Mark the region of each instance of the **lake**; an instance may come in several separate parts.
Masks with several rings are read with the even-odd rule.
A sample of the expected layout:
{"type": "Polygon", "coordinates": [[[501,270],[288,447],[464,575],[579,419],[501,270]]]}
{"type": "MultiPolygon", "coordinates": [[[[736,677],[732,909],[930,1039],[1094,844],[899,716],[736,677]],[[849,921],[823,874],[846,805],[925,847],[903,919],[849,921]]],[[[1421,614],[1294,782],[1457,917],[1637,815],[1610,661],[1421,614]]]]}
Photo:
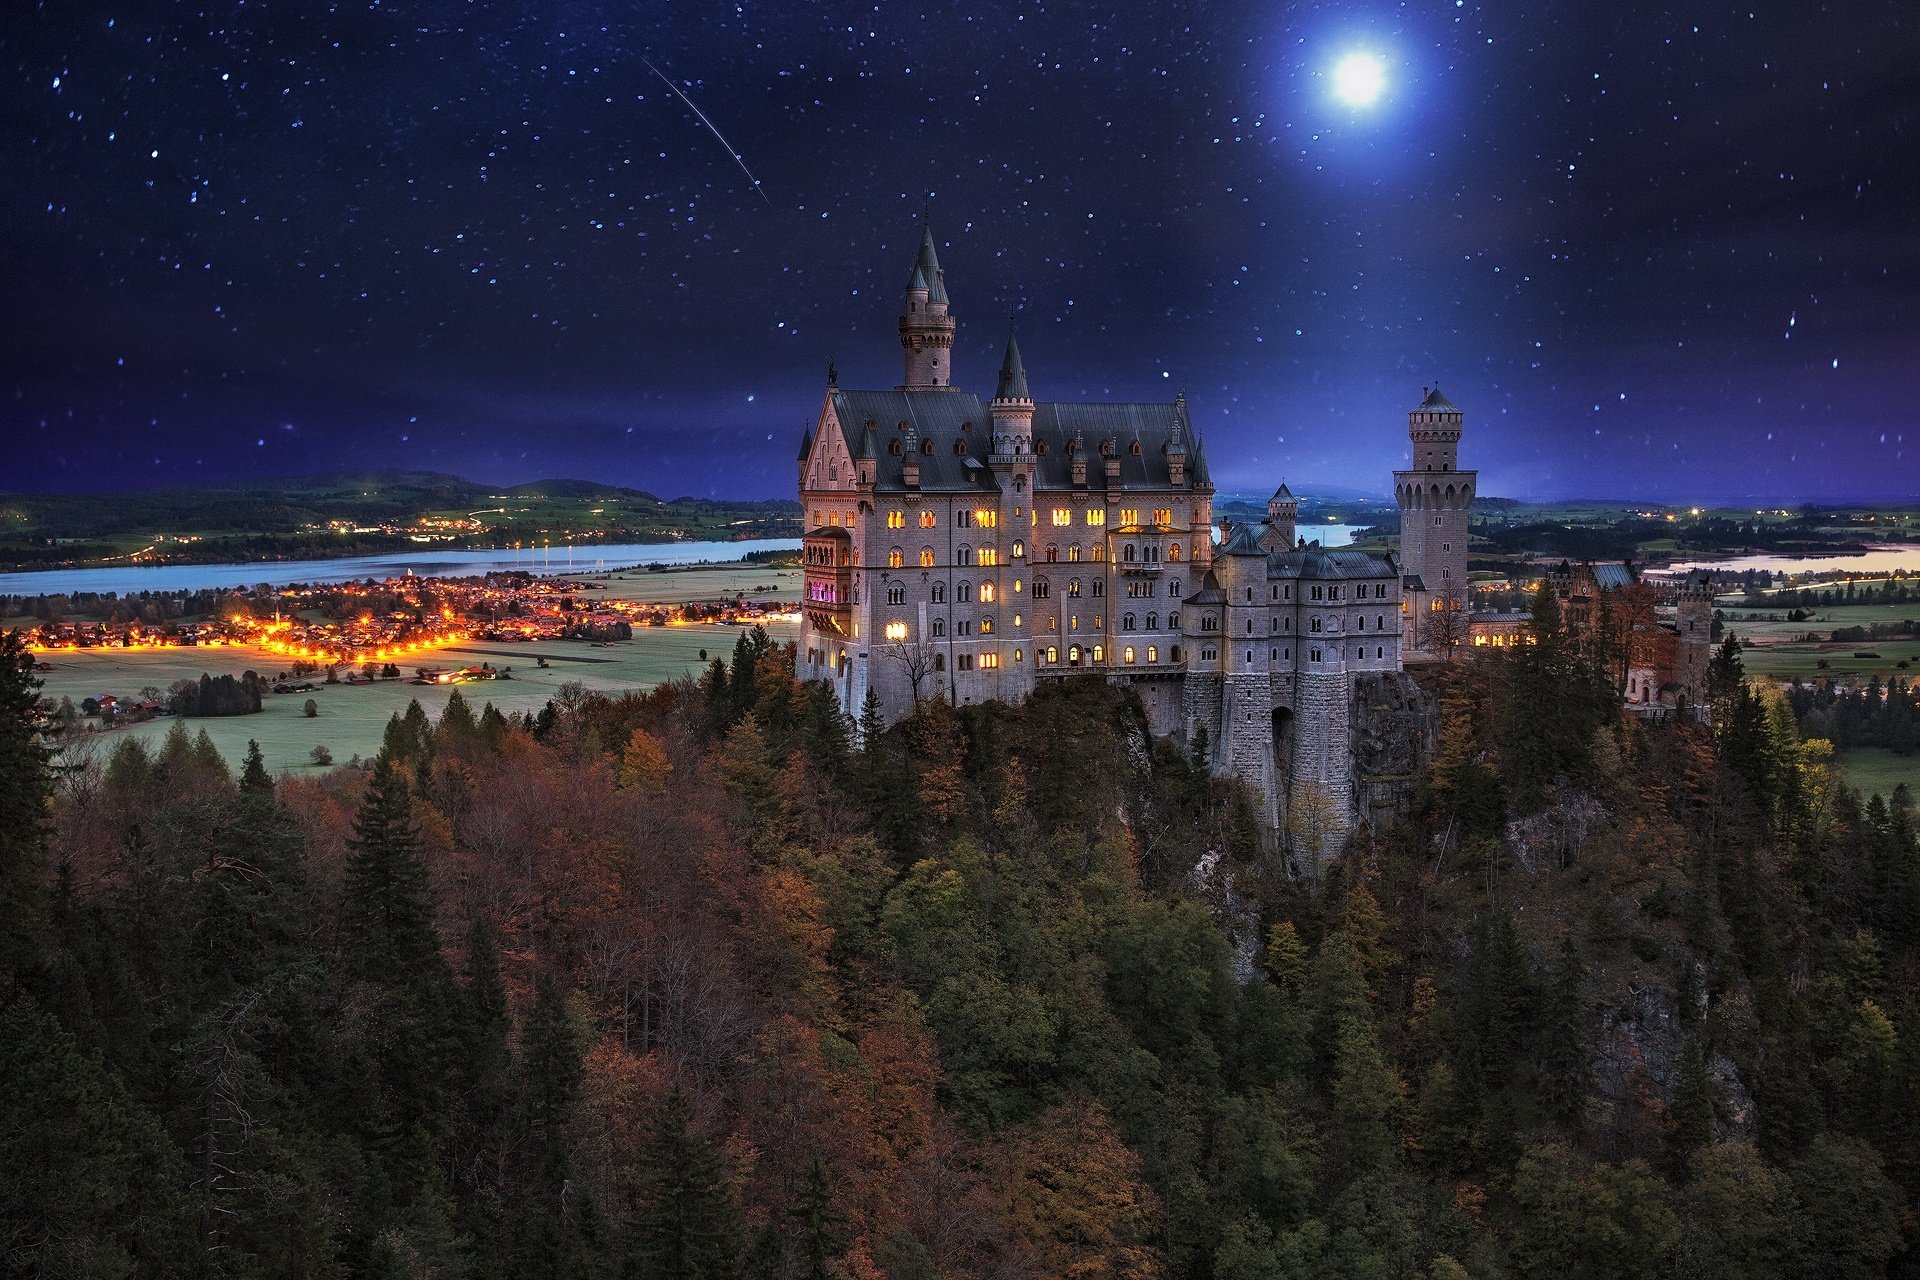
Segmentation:
{"type": "Polygon", "coordinates": [[[1794,575],[1813,572],[1851,572],[1860,574],[1883,575],[1897,569],[1920,573],[1920,546],[1902,544],[1876,548],[1860,552],[1840,552],[1828,555],[1817,555],[1761,553],[1716,560],[1702,559],[1673,564],[1662,569],[1661,573],[1681,573],[1697,568],[1709,569],[1723,572],[1770,571],[1777,575],[1794,575]]]}
{"type": "MultiPolygon", "coordinates": [[[[591,545],[510,550],[423,549],[346,559],[86,568],[0,574],[0,595],[71,595],[84,592],[126,594],[144,591],[172,592],[291,583],[324,584],[369,578],[478,576],[493,572],[522,571],[540,574],[588,573],[646,564],[682,565],[736,561],[753,552],[799,549],[798,539],[764,539],[727,542],[591,545]]],[[[1329,548],[1350,544],[1361,526],[1346,524],[1301,524],[1297,534],[1329,548]]]]}
{"type": "Polygon", "coordinates": [[[586,573],[645,564],[683,565],[737,561],[754,552],[799,549],[797,538],[732,541],[562,546],[511,550],[423,549],[344,559],[89,568],[0,574],[0,595],[166,592],[253,586],[262,582],[319,584],[395,576],[464,577],[512,571],[546,574],[586,573]]]}

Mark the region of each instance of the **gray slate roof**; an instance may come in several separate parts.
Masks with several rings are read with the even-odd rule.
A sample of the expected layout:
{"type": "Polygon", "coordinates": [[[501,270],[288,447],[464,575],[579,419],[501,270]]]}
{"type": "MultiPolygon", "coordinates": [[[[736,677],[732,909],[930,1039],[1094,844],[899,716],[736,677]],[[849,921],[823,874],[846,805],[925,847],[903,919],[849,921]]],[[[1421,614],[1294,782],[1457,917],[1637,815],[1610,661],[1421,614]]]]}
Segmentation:
{"type": "Polygon", "coordinates": [[[1306,548],[1274,552],[1269,558],[1268,577],[1274,579],[1331,580],[1398,577],[1401,573],[1390,557],[1352,550],[1324,550],[1310,546],[1306,548]]]}
{"type": "Polygon", "coordinates": [[[1031,400],[1027,378],[1017,345],[1016,336],[1010,331],[1005,355],[1000,372],[996,400],[1031,400]]]}
{"type": "MultiPolygon", "coordinates": [[[[932,453],[920,453],[920,491],[992,490],[996,481],[985,463],[991,448],[992,424],[989,407],[977,394],[959,390],[855,390],[833,387],[827,393],[845,434],[849,455],[860,458],[868,421],[874,422],[873,447],[878,463],[876,486],[879,491],[903,491],[902,456],[892,454],[891,441],[909,436],[900,426],[905,422],[920,442],[932,441],[932,453]],[[966,455],[956,454],[955,443],[966,441],[966,455]]],[[[1107,489],[1100,443],[1113,440],[1122,487],[1165,488],[1170,484],[1166,449],[1177,432],[1190,436],[1184,406],[1177,403],[1036,404],[1033,413],[1034,442],[1046,450],[1036,457],[1035,488],[1043,490],[1072,490],[1072,458],[1066,446],[1077,438],[1087,457],[1087,491],[1107,489]],[[1136,438],[1143,446],[1137,456],[1130,449],[1136,438]]],[[[1195,451],[1187,486],[1203,482],[1202,456],[1195,451]]]]}
{"type": "Polygon", "coordinates": [[[1421,411],[1460,412],[1459,408],[1443,395],[1438,386],[1434,386],[1417,409],[1421,411]]]}

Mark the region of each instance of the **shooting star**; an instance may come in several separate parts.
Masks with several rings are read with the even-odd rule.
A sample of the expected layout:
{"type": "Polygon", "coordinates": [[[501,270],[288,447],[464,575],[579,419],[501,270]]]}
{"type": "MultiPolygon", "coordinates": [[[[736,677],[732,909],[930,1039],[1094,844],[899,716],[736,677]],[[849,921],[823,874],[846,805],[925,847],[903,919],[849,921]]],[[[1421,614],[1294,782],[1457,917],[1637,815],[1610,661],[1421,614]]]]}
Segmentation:
{"type": "Polygon", "coordinates": [[[689,107],[703,124],[723,146],[749,181],[754,191],[762,196],[769,208],[773,207],[770,199],[762,188],[758,179],[754,177],[741,156],[728,142],[709,118],[679,87],[648,60],[643,58],[643,64],[689,107]]]}

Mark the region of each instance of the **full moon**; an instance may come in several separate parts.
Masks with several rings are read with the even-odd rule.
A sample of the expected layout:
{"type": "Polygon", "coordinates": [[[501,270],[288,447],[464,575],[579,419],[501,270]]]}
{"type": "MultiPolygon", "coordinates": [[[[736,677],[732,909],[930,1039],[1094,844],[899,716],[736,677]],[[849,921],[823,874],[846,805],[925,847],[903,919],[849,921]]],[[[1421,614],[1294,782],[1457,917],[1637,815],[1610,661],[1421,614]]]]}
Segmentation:
{"type": "Polygon", "coordinates": [[[1333,69],[1334,92],[1339,99],[1355,107],[1369,106],[1377,100],[1385,86],[1385,69],[1381,59],[1369,53],[1352,53],[1341,59],[1333,69]]]}

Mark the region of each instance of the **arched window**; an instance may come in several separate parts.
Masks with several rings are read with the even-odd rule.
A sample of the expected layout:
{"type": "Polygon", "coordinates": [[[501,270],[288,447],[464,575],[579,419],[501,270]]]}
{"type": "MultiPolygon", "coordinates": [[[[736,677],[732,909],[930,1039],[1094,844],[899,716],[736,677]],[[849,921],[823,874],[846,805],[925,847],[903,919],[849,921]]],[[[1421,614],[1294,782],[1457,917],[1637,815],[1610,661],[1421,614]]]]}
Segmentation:
{"type": "Polygon", "coordinates": [[[934,656],[933,668],[937,673],[945,670],[945,653],[936,653],[934,656]]]}
{"type": "Polygon", "coordinates": [[[1150,664],[1157,663],[1158,659],[1158,653],[1157,646],[1153,645],[1148,645],[1146,651],[1146,661],[1150,664]]]}
{"type": "Polygon", "coordinates": [[[1313,617],[1310,622],[1310,630],[1314,633],[1320,633],[1322,630],[1322,620],[1318,617],[1313,617]]]}
{"type": "Polygon", "coordinates": [[[957,584],[956,591],[956,598],[958,603],[970,603],[972,599],[972,584],[966,581],[962,581],[957,584]]]}
{"type": "Polygon", "coordinates": [[[1123,547],[1123,561],[1129,563],[1135,562],[1137,553],[1135,544],[1129,543],[1123,547]]]}
{"type": "Polygon", "coordinates": [[[1095,644],[1091,652],[1091,661],[1096,662],[1104,662],[1104,646],[1095,644]]]}
{"type": "Polygon", "coordinates": [[[931,623],[931,631],[933,636],[942,638],[945,634],[945,623],[944,619],[934,618],[931,623]]]}
{"type": "Polygon", "coordinates": [[[1149,612],[1146,616],[1146,628],[1149,630],[1156,630],[1158,626],[1158,615],[1154,612],[1149,612]]]}
{"type": "Polygon", "coordinates": [[[1147,562],[1152,563],[1157,563],[1160,558],[1160,549],[1158,545],[1154,544],[1149,544],[1144,549],[1144,557],[1147,562]]]}
{"type": "Polygon", "coordinates": [[[899,568],[903,566],[903,554],[900,548],[896,547],[890,549],[887,555],[887,563],[889,568],[899,568]]]}
{"type": "Polygon", "coordinates": [[[1057,562],[1058,557],[1058,550],[1057,546],[1049,545],[1046,550],[1046,562],[1051,563],[1057,562]]]}
{"type": "Polygon", "coordinates": [[[1170,662],[1179,663],[1182,659],[1182,652],[1181,647],[1176,645],[1170,648],[1170,662]]]}
{"type": "Polygon", "coordinates": [[[1012,544],[1011,555],[1014,558],[1024,558],[1025,552],[1024,541],[1016,538],[1012,544]]]}
{"type": "Polygon", "coordinates": [[[1081,658],[1081,653],[1080,646],[1073,644],[1068,646],[1068,661],[1069,665],[1079,665],[1081,658]]]}
{"type": "Polygon", "coordinates": [[[1046,599],[1050,597],[1050,582],[1044,578],[1035,578],[1033,585],[1033,594],[1036,599],[1046,599]]]}
{"type": "Polygon", "coordinates": [[[903,447],[900,439],[896,438],[889,442],[889,449],[891,454],[895,456],[900,456],[903,452],[903,447]]]}
{"type": "Polygon", "coordinates": [[[1068,552],[1068,562],[1079,562],[1081,558],[1081,550],[1078,544],[1069,545],[1068,552]]]}
{"type": "Polygon", "coordinates": [[[973,562],[973,553],[971,548],[967,546],[960,546],[956,552],[956,564],[962,566],[970,566],[973,562]]]}
{"type": "Polygon", "coordinates": [[[1104,562],[1105,558],[1104,544],[1096,543],[1091,547],[1090,560],[1097,562],[1104,562]]]}
{"type": "Polygon", "coordinates": [[[1169,545],[1168,550],[1168,561],[1178,563],[1181,558],[1181,544],[1176,542],[1169,545]]]}
{"type": "Polygon", "coordinates": [[[1136,650],[1131,646],[1126,646],[1123,651],[1123,660],[1125,664],[1131,665],[1136,662],[1136,650]]]}
{"type": "Polygon", "coordinates": [[[1180,598],[1182,594],[1181,585],[1181,581],[1177,579],[1170,580],[1168,593],[1170,597],[1176,599],[1180,598]]]}
{"type": "Polygon", "coordinates": [[[937,604],[944,604],[946,600],[946,585],[940,582],[936,582],[931,585],[930,598],[931,602],[937,604]]]}
{"type": "Polygon", "coordinates": [[[929,568],[935,566],[935,556],[932,547],[923,547],[919,554],[920,567],[929,568]]]}
{"type": "Polygon", "coordinates": [[[1130,453],[1134,456],[1140,456],[1142,452],[1142,446],[1140,441],[1136,439],[1130,444],[1130,453]]]}
{"type": "Polygon", "coordinates": [[[979,588],[979,600],[984,603],[992,603],[995,597],[995,584],[990,581],[983,581],[979,588]]]}
{"type": "Polygon", "coordinates": [[[892,605],[904,605],[905,588],[901,585],[890,585],[887,590],[887,604],[892,605]]]}
{"type": "Polygon", "coordinates": [[[1130,612],[1122,615],[1122,630],[1130,632],[1136,630],[1136,616],[1130,612]]]}
{"type": "Polygon", "coordinates": [[[1045,651],[1045,662],[1048,664],[1057,664],[1059,661],[1059,651],[1057,646],[1048,646],[1045,651]]]}
{"type": "Polygon", "coordinates": [[[1091,585],[1091,595],[1096,598],[1104,597],[1104,579],[1094,579],[1091,585]]]}
{"type": "Polygon", "coordinates": [[[1069,580],[1067,594],[1069,598],[1079,598],[1082,593],[1082,581],[1076,578],[1069,580]]]}
{"type": "Polygon", "coordinates": [[[964,438],[956,439],[954,446],[954,453],[958,456],[964,456],[967,452],[967,442],[964,438]]]}
{"type": "Polygon", "coordinates": [[[932,455],[935,450],[934,441],[930,438],[923,441],[921,447],[922,453],[926,455],[932,455]]]}

